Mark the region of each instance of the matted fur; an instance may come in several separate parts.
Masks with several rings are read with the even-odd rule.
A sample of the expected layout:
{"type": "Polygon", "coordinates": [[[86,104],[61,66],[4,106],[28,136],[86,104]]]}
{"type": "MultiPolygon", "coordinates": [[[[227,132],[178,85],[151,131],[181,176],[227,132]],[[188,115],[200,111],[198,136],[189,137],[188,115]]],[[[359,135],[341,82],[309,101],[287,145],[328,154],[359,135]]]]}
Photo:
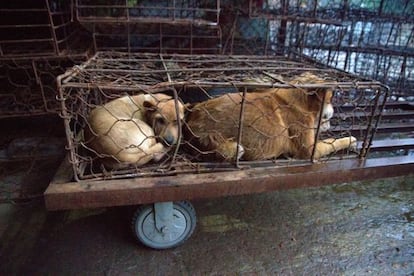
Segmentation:
{"type": "MultiPolygon", "coordinates": [[[[280,88],[268,89],[263,91],[246,93],[244,100],[245,104],[242,117],[241,141],[239,147],[237,143],[240,129],[239,124],[240,111],[243,93],[231,93],[196,104],[192,109],[187,118],[187,125],[190,135],[188,139],[193,146],[201,151],[212,151],[222,158],[229,160],[240,158],[247,160],[260,160],[278,157],[282,155],[300,159],[307,159],[311,157],[315,143],[315,133],[319,120],[319,116],[322,105],[324,109],[321,127],[321,131],[329,129],[329,120],[333,114],[333,110],[331,102],[333,95],[332,89],[322,88],[309,89],[297,88],[293,84],[304,83],[320,83],[324,81],[307,72],[291,82],[293,88],[280,88]]],[[[316,142],[316,147],[314,158],[320,158],[336,151],[355,146],[356,139],[351,136],[338,139],[331,138],[316,142]]]]}
{"type": "Polygon", "coordinates": [[[121,168],[132,164],[137,166],[141,166],[154,159],[158,160],[169,150],[169,146],[177,142],[179,131],[177,119],[182,120],[184,117],[184,107],[179,101],[176,109],[176,101],[171,97],[161,93],[156,94],[143,94],[132,96],[125,96],[111,101],[102,106],[98,106],[92,110],[88,118],[88,126],[85,127],[85,142],[88,147],[95,151],[107,168],[121,168]],[[179,113],[177,117],[177,109],[179,113]]]}

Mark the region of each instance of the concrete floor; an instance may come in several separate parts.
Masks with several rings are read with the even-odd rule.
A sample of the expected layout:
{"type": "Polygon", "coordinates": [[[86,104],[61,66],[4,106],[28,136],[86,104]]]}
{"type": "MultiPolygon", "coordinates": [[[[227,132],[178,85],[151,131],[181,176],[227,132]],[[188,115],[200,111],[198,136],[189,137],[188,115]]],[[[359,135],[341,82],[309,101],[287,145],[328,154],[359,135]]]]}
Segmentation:
{"type": "MultiPolygon", "coordinates": [[[[24,190],[36,195],[25,200],[14,201],[4,197],[0,209],[0,275],[87,275],[221,275],[225,274],[336,275],[414,275],[414,174],[402,177],[385,179],[375,181],[333,185],[319,188],[293,190],[254,195],[223,198],[193,202],[197,213],[198,225],[192,237],[183,245],[177,248],[163,251],[151,250],[136,242],[130,230],[130,221],[134,208],[126,207],[86,210],[47,212],[44,207],[41,192],[47,185],[62,157],[57,151],[40,159],[26,157],[24,163],[0,163],[4,172],[0,176],[0,196],[17,183],[23,183],[24,190]]],[[[61,135],[48,131],[55,138],[61,135]]]]}
{"type": "Polygon", "coordinates": [[[198,223],[195,233],[185,244],[175,249],[160,251],[145,248],[134,240],[129,228],[131,208],[116,208],[59,212],[45,212],[40,199],[25,205],[14,206],[2,204],[1,210],[10,214],[4,223],[5,214],[1,215],[2,223],[0,274],[31,275],[35,274],[68,275],[102,274],[109,275],[194,275],[207,274],[212,275],[235,274],[330,275],[414,275],[414,175],[363,183],[344,184],[318,188],[288,191],[194,202],[198,217],[198,223]]]}

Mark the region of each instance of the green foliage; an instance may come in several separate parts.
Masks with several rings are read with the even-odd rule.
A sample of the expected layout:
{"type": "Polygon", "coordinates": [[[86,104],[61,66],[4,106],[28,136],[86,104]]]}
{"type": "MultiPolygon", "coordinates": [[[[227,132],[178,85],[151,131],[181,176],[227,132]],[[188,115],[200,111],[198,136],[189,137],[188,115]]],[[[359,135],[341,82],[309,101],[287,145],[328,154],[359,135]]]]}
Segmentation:
{"type": "Polygon", "coordinates": [[[127,6],[130,7],[134,7],[137,3],[139,0],[127,0],[127,6]]]}

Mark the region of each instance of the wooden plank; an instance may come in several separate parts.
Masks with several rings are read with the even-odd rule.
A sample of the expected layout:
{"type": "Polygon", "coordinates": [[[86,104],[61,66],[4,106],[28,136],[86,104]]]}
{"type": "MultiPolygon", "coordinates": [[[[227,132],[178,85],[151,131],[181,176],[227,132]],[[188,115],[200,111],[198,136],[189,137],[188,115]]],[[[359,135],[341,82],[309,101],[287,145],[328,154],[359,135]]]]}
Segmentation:
{"type": "Polygon", "coordinates": [[[72,165],[69,160],[69,154],[67,154],[64,159],[62,163],[59,167],[53,179],[52,178],[51,184],[58,184],[67,183],[67,182],[72,180],[74,176],[73,166],[72,165]]]}
{"type": "Polygon", "coordinates": [[[414,172],[414,159],[411,155],[402,157],[382,158],[363,160],[353,159],[297,166],[249,169],[237,171],[199,174],[188,174],[176,176],[154,177],[117,180],[70,182],[61,184],[51,183],[45,193],[45,201],[47,209],[52,210],[104,207],[142,204],[158,202],[209,198],[265,192],[277,190],[317,186],[361,180],[398,176],[414,172]]]}

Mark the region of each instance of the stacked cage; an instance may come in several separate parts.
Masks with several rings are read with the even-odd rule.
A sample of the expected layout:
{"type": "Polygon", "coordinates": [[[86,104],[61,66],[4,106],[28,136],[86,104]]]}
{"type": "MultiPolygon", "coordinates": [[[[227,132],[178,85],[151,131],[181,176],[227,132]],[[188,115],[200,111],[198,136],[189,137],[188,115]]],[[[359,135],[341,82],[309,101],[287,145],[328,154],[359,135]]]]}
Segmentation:
{"type": "Polygon", "coordinates": [[[0,94],[1,100],[0,113],[1,117],[34,115],[50,113],[56,113],[59,108],[56,98],[56,76],[63,73],[68,68],[87,59],[87,49],[78,30],[74,25],[72,18],[72,7],[69,1],[45,0],[43,1],[10,1],[3,3],[0,9],[1,20],[0,29],[0,59],[1,87],[0,94]]]}
{"type": "Polygon", "coordinates": [[[412,97],[414,81],[413,71],[414,67],[414,2],[407,0],[390,1],[384,0],[321,1],[308,0],[300,1],[275,1],[271,0],[263,1],[249,0],[249,17],[266,22],[270,25],[269,32],[270,47],[284,52],[293,50],[298,53],[312,58],[335,68],[380,81],[392,87],[392,93],[397,97],[412,97]]]}
{"type": "Polygon", "coordinates": [[[182,53],[192,54],[203,53],[217,53],[221,40],[221,34],[219,26],[220,0],[200,1],[196,0],[164,1],[133,1],[113,0],[108,1],[92,0],[76,0],[76,16],[78,21],[93,34],[94,45],[96,50],[110,50],[134,52],[141,51],[147,52],[182,53]]]}

